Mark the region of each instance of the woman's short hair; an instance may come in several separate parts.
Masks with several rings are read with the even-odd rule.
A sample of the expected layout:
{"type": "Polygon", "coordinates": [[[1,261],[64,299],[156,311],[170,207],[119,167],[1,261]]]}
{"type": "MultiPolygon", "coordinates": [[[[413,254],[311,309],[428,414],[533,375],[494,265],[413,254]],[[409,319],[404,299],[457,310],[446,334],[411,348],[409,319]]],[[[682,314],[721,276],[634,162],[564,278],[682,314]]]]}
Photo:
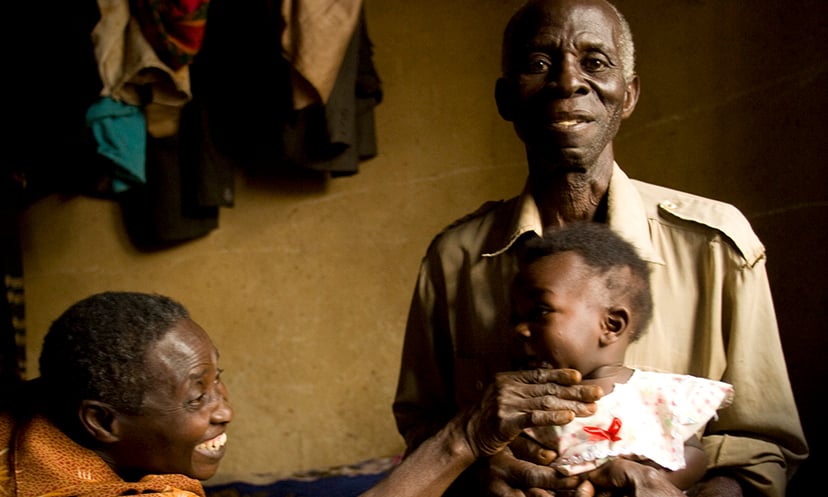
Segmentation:
{"type": "Polygon", "coordinates": [[[53,322],[45,337],[39,361],[40,373],[38,393],[53,416],[67,421],[76,416],[78,406],[83,399],[90,399],[105,402],[124,412],[138,414],[150,379],[150,373],[145,366],[147,351],[180,321],[189,318],[189,313],[181,304],[166,296],[136,292],[117,292],[111,291],[92,295],[72,305],[53,322]]]}

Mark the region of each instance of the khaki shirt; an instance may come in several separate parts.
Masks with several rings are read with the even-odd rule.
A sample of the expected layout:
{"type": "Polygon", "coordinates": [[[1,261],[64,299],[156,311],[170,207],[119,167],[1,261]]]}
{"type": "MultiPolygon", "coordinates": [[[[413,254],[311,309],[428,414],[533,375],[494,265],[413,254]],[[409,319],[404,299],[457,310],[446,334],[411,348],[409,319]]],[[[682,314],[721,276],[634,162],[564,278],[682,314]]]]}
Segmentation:
{"type": "MultiPolygon", "coordinates": [[[[732,205],[629,179],[616,164],[608,191],[608,225],[633,244],[651,267],[655,317],[642,338],[628,349],[627,365],[643,369],[695,375],[733,384],[736,400],[708,425],[703,439],[709,467],[734,469],[735,475],[768,496],[784,497],[787,480],[808,452],[788,377],[765,267],[765,251],[745,217],[732,205]]],[[[513,369],[509,351],[513,343],[509,317],[509,289],[516,270],[515,242],[528,233],[540,234],[543,226],[534,200],[526,188],[522,194],[506,201],[487,202],[478,211],[458,221],[434,238],[422,261],[408,319],[394,412],[399,430],[412,449],[462,408],[476,402],[496,372],[513,369]]]]}

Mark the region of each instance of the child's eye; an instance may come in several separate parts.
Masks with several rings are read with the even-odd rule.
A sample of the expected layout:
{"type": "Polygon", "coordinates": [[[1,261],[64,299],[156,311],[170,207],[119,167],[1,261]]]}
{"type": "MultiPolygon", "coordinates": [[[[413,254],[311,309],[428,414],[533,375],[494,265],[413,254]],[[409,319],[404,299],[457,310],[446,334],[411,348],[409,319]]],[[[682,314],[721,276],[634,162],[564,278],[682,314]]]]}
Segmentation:
{"type": "Polygon", "coordinates": [[[547,315],[552,312],[551,308],[547,306],[538,306],[531,309],[529,313],[528,317],[530,321],[538,321],[543,319],[547,315]]]}

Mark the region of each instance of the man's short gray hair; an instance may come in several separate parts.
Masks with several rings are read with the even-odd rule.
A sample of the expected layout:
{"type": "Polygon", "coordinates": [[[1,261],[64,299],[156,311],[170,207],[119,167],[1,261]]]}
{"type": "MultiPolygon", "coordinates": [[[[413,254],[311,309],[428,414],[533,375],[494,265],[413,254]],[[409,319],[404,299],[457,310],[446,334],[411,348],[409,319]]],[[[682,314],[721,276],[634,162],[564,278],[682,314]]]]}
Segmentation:
{"type": "Polygon", "coordinates": [[[635,50],[632,33],[629,23],[616,6],[608,2],[610,6],[617,16],[621,30],[618,41],[618,49],[623,71],[625,82],[629,83],[634,77],[636,73],[635,62],[635,50]]]}

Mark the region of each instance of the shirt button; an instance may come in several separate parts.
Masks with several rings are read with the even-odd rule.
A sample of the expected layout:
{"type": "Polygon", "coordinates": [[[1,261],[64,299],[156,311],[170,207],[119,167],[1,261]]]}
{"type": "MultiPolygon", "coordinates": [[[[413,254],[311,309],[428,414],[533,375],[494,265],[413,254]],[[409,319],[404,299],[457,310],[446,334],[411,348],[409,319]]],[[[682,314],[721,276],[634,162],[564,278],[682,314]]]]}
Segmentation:
{"type": "Polygon", "coordinates": [[[673,202],[669,200],[665,200],[660,203],[660,206],[664,209],[670,211],[668,210],[673,210],[677,208],[677,205],[673,202]]]}

